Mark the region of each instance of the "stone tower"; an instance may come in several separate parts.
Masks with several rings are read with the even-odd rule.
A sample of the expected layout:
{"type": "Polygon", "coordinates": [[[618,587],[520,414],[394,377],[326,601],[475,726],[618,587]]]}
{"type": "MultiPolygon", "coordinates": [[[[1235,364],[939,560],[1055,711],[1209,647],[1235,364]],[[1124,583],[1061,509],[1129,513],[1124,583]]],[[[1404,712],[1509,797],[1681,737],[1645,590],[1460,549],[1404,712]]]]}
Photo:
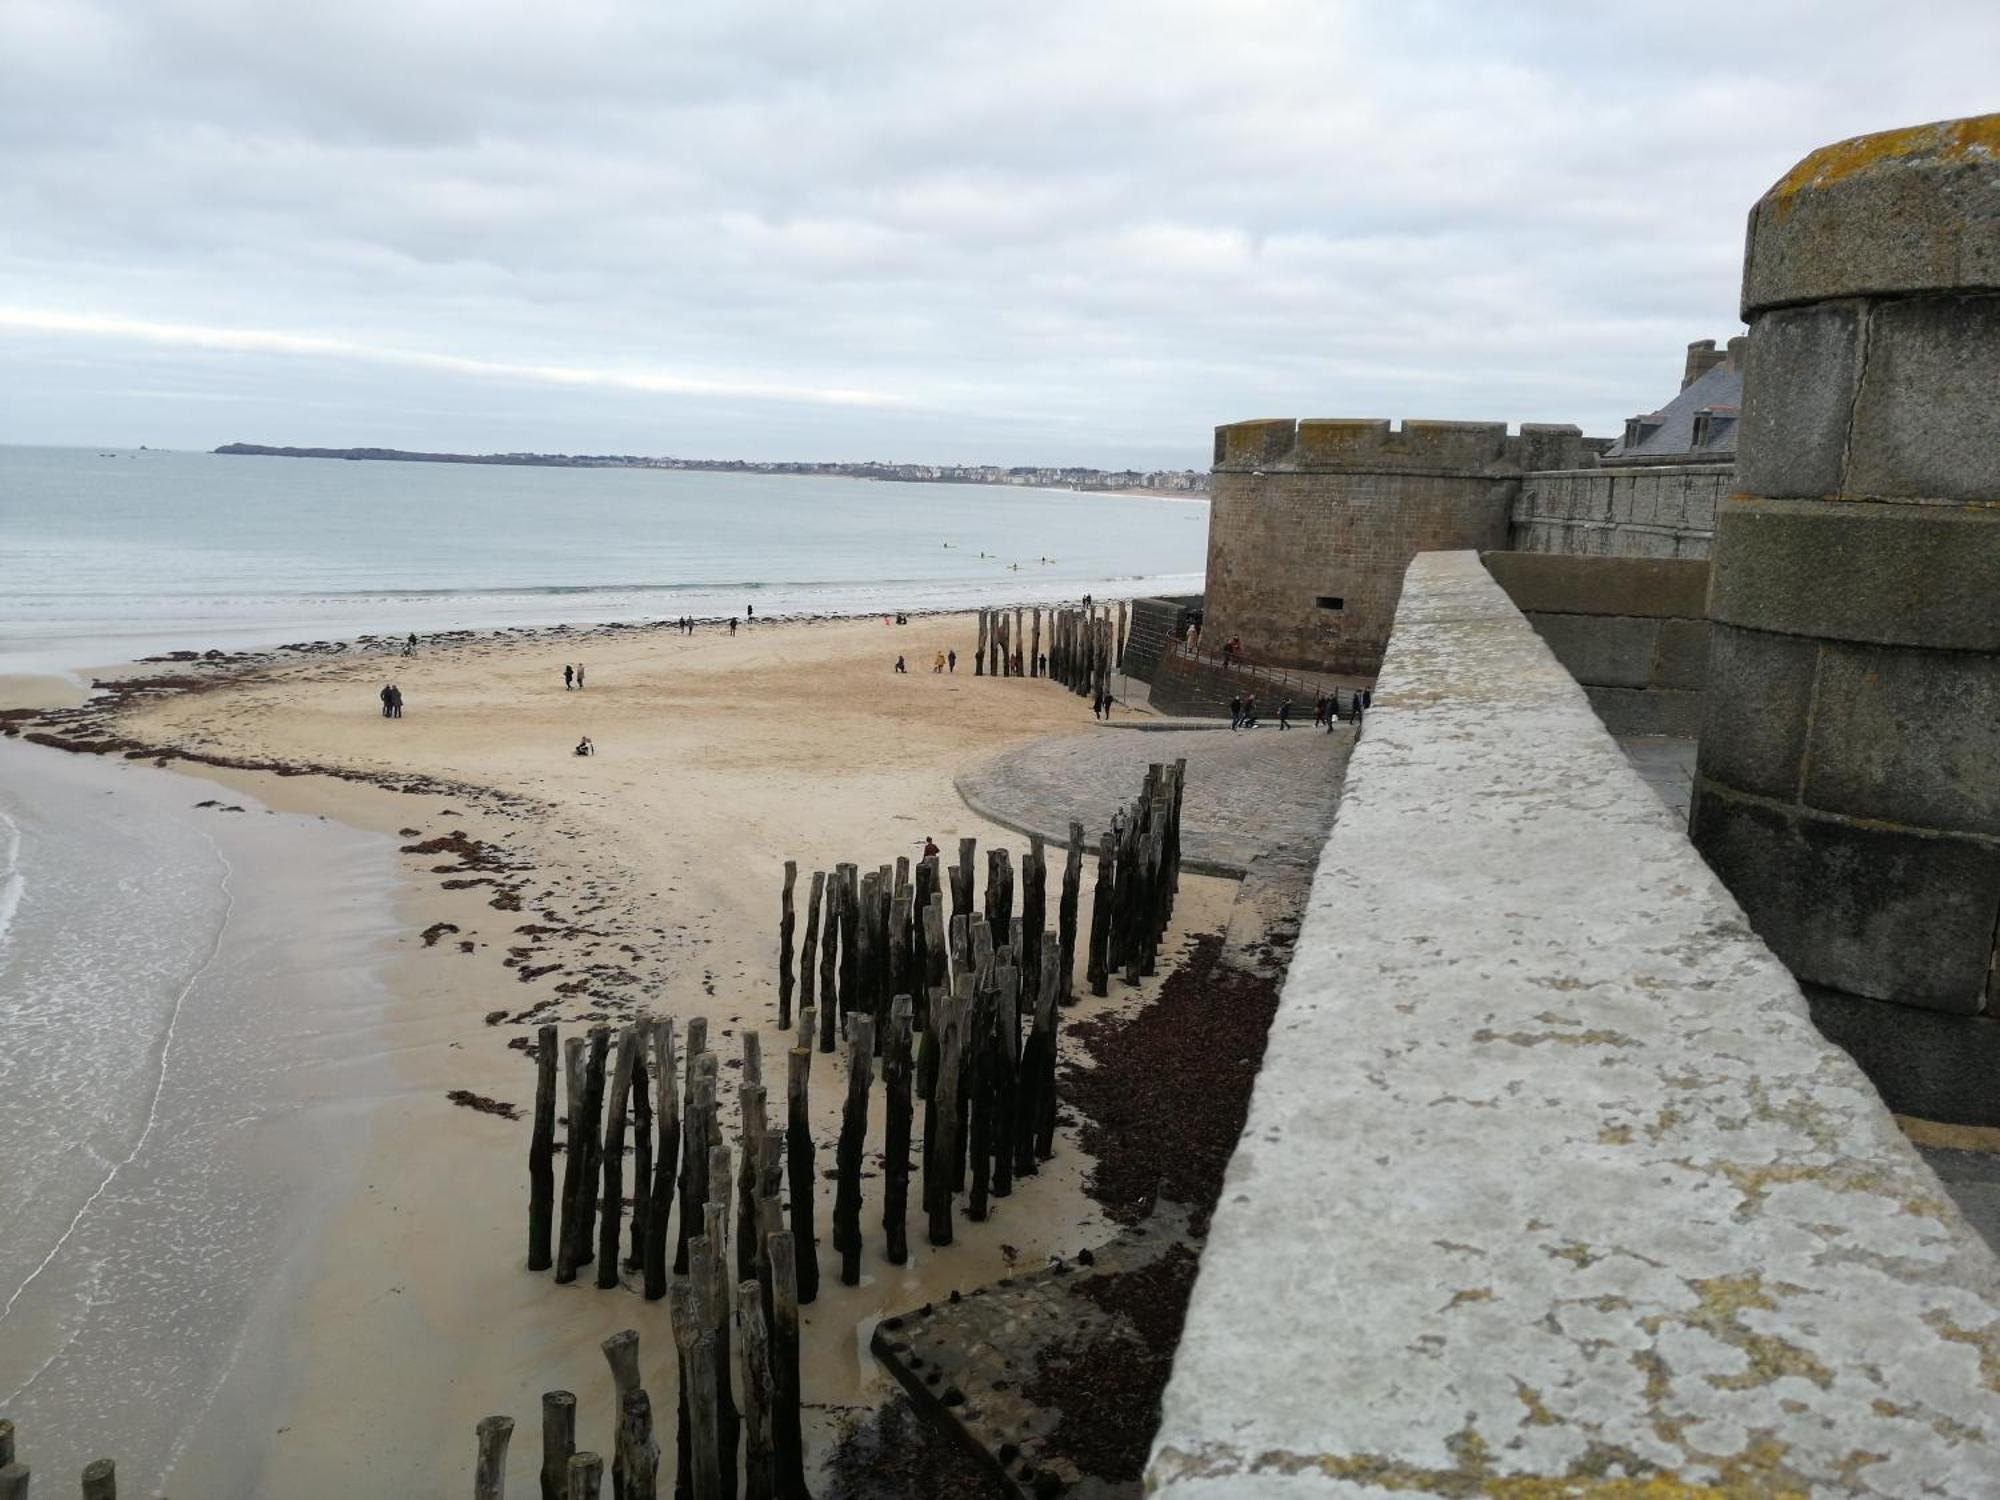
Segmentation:
{"type": "Polygon", "coordinates": [[[1816,1020],[1866,1066],[1893,1108],[1943,1119],[2000,1125],[2000,1017],[1993,969],[2000,912],[2000,114],[1859,138],[1815,151],[1766,194],[1750,213],[1742,305],[1750,328],[1737,493],[1718,509],[1711,587],[1712,657],[1691,834],[1765,939],[1811,989],[1816,1020]]]}
{"type": "Polygon", "coordinates": [[[1419,550],[1505,548],[1512,508],[1524,470],[1573,467],[1583,461],[1584,443],[1576,427],[1525,425],[1511,438],[1504,423],[1405,421],[1398,430],[1385,420],[1281,420],[1238,422],[1216,430],[1203,639],[1211,647],[1239,637],[1247,660],[1288,667],[1372,676],[1380,664],[1407,566],[1419,550]]]}

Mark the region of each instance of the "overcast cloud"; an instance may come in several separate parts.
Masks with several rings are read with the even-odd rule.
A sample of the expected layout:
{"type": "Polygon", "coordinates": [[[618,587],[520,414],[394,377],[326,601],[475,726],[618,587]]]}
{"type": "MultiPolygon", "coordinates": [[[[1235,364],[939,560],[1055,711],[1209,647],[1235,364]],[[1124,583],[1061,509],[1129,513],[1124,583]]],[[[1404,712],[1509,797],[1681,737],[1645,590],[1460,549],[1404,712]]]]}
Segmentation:
{"type": "Polygon", "coordinates": [[[1284,413],[1577,421],[1598,434],[1672,394],[1686,341],[1732,334],[1745,210],[1813,146],[1856,133],[2000,107],[2000,4],[1696,5],[1015,1],[1002,5],[634,0],[0,0],[0,441],[207,447],[224,441],[803,458],[1203,465],[1215,422],[1284,413]]]}

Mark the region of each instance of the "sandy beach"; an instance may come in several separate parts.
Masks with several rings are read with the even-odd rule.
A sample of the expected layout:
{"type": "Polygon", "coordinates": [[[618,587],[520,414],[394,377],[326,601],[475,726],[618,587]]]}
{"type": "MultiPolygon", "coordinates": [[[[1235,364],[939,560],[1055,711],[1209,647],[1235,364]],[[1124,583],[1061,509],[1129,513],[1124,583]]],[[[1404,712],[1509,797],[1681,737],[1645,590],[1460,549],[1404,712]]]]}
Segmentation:
{"type": "MultiPolygon", "coordinates": [[[[775,1026],[778,893],[785,858],[799,860],[801,913],[810,872],[847,859],[869,866],[967,836],[1017,849],[1026,841],[970,814],[953,788],[953,774],[1009,745],[1089,725],[1088,704],[1044,681],[974,679],[972,619],[945,615],[890,628],[877,618],[679,632],[635,629],[476,639],[412,656],[345,654],[224,669],[203,689],[128,700],[114,731],[130,743],[243,764],[175,764],[281,811],[321,815],[398,840],[397,931],[385,971],[391,1000],[378,1043],[392,1081],[374,1100],[353,1191],[331,1214],[286,1344],[288,1409],[268,1434],[203,1426],[171,1480],[192,1493],[246,1443],[264,1452],[260,1492],[293,1496],[451,1492],[469,1482],[475,1421],[492,1412],[515,1416],[514,1482],[532,1484],[540,1392],[567,1387],[580,1395],[579,1444],[609,1450],[614,1410],[599,1340],[636,1326],[656,1404],[674,1389],[666,1307],[626,1291],[561,1286],[524,1270],[527,1124],[450,1103],[456,1089],[532,1112],[533,1064],[517,1047],[535,1023],[656,1012],[709,1018],[712,1048],[733,1061],[744,1029],[759,1029],[767,1059],[784,1050],[775,1026]],[[385,720],[375,694],[389,680],[403,689],[405,717],[385,720]],[[959,650],[956,674],[930,671],[936,652],[959,650]],[[584,666],[585,688],[565,690],[564,664],[584,666]],[[586,733],[599,753],[570,754],[586,733]]],[[[1064,1138],[1055,1161],[942,1252],[913,1235],[910,1264],[889,1267],[872,1231],[860,1287],[828,1278],[806,1317],[804,1386],[809,1450],[823,1458],[847,1415],[875,1403],[883,1386],[865,1346],[875,1318],[1104,1241],[1112,1229],[1081,1189],[1085,1158],[1064,1138]]],[[[1161,975],[1194,933],[1219,929],[1235,892],[1233,882],[1187,877],[1161,975]]],[[[835,1059],[814,1060],[815,1135],[828,1168],[841,1091],[835,1059]]],[[[1157,981],[1066,1012],[1066,1021],[1143,1000],[1157,981]]],[[[1130,734],[1135,792],[1152,736],[1130,734]]],[[[725,1065],[723,1118],[733,1123],[735,1070],[725,1065]]],[[[823,1263],[832,1183],[823,1181],[819,1217],[823,1263]]]]}

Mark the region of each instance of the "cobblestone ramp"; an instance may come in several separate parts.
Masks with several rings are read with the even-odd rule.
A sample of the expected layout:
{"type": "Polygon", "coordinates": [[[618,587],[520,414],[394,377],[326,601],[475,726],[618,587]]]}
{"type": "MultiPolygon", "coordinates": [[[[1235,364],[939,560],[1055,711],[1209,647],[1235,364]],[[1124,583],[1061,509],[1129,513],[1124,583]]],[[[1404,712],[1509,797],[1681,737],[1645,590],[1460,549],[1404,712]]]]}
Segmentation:
{"type": "Polygon", "coordinates": [[[994,758],[955,780],[960,796],[975,812],[1018,833],[1042,836],[1057,846],[1067,841],[1069,821],[1080,820],[1092,844],[1116,812],[1138,793],[1148,764],[1186,758],[1188,766],[1183,812],[1183,868],[1193,873],[1242,878],[1257,861],[1311,866],[1330,831],[1354,734],[1346,723],[1328,734],[1308,719],[1285,732],[1268,721],[1249,731],[1169,730],[1136,735],[1108,729],[1044,739],[994,758]]]}

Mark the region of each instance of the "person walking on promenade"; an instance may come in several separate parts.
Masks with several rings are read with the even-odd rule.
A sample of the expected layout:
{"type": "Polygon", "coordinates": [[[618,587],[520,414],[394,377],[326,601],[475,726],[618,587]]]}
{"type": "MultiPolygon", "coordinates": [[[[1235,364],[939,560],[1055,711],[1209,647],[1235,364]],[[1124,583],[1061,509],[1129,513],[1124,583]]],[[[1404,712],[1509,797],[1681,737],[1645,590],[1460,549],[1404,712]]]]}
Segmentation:
{"type": "Polygon", "coordinates": [[[1285,699],[1281,704],[1278,713],[1278,725],[1282,732],[1290,728],[1289,721],[1293,705],[1291,699],[1285,699]]]}
{"type": "Polygon", "coordinates": [[[573,688],[574,668],[569,664],[564,664],[563,677],[566,691],[573,688]]]}
{"type": "Polygon", "coordinates": [[[1360,701],[1359,706],[1363,711],[1372,707],[1372,688],[1365,688],[1360,691],[1360,701]]]}
{"type": "Polygon", "coordinates": [[[1241,725],[1243,713],[1242,701],[1239,695],[1230,699],[1231,731],[1237,730],[1241,725]]]}
{"type": "Polygon", "coordinates": [[[391,711],[394,698],[394,689],[389,685],[385,684],[378,695],[382,706],[382,716],[386,718],[391,717],[391,711]]]}
{"type": "Polygon", "coordinates": [[[1242,722],[1242,727],[1246,729],[1256,726],[1256,709],[1254,695],[1247,695],[1244,700],[1242,722]]]}

